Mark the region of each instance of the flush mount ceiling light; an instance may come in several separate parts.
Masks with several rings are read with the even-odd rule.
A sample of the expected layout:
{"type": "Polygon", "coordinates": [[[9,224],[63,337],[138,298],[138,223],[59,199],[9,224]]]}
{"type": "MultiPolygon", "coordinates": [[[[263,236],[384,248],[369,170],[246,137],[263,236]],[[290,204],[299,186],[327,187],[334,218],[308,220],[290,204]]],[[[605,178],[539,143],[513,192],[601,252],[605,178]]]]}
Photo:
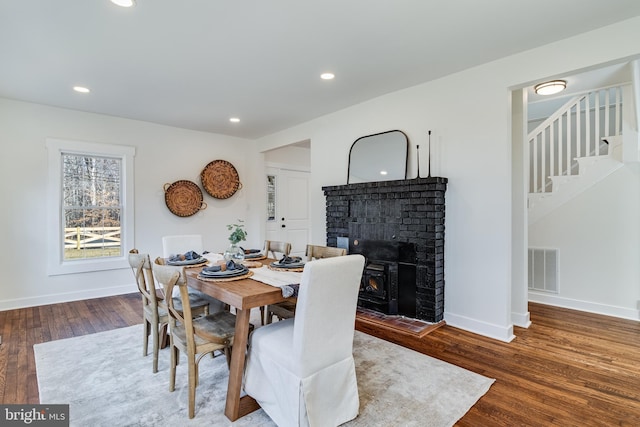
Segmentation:
{"type": "Polygon", "coordinates": [[[240,119],[236,117],[233,117],[228,120],[233,123],[237,123],[240,122],[240,119]]]}
{"type": "Polygon", "coordinates": [[[555,80],[539,84],[534,87],[535,94],[544,95],[550,95],[555,94],[560,92],[566,88],[566,81],[562,80],[555,80]]]}
{"type": "Polygon", "coordinates": [[[111,0],[111,2],[119,6],[124,7],[130,7],[135,6],[135,0],[111,0]]]}
{"type": "Polygon", "coordinates": [[[335,75],[332,73],[327,72],[320,75],[321,79],[326,80],[330,80],[334,79],[335,75]]]}
{"type": "Polygon", "coordinates": [[[74,85],[73,90],[80,93],[89,93],[90,91],[91,90],[87,88],[82,86],[75,86],[74,85]]]}

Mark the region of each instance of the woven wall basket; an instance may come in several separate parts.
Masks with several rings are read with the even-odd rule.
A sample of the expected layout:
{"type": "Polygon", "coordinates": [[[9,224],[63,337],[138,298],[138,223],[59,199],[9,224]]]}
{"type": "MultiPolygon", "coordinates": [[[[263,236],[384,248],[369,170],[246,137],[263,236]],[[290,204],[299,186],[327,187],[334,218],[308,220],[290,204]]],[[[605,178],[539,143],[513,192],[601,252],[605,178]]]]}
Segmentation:
{"type": "Polygon", "coordinates": [[[186,180],[180,180],[170,184],[168,183],[164,185],[165,197],[165,201],[168,208],[173,214],[182,217],[192,216],[199,211],[206,209],[207,204],[203,202],[203,195],[201,190],[194,182],[186,180]]]}
{"type": "Polygon", "coordinates": [[[201,174],[201,179],[202,185],[206,192],[214,198],[223,199],[229,198],[237,191],[243,187],[239,180],[239,176],[235,168],[230,162],[223,160],[215,160],[206,165],[201,174]]]}

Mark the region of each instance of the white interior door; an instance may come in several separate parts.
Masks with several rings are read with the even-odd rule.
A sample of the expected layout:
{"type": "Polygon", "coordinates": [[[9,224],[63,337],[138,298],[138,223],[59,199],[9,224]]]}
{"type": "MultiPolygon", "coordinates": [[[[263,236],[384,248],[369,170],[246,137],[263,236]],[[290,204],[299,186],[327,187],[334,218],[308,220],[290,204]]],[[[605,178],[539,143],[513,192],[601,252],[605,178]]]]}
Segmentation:
{"type": "Polygon", "coordinates": [[[289,242],[293,245],[291,255],[298,256],[304,256],[310,234],[309,229],[309,173],[305,172],[283,169],[268,168],[267,173],[269,177],[275,177],[275,180],[267,181],[272,183],[275,189],[275,208],[268,215],[266,227],[266,239],[289,242]]]}

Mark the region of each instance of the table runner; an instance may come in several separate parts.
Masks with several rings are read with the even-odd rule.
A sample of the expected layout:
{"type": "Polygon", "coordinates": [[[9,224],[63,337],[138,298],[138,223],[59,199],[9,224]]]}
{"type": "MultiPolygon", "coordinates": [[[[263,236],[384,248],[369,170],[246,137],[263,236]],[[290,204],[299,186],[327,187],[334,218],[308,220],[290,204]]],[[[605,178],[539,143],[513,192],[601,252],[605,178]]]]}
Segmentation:
{"type": "Polygon", "coordinates": [[[260,268],[251,269],[254,274],[251,279],[273,286],[281,288],[283,297],[287,298],[296,295],[302,275],[302,272],[279,271],[271,270],[265,264],[260,268]]]}

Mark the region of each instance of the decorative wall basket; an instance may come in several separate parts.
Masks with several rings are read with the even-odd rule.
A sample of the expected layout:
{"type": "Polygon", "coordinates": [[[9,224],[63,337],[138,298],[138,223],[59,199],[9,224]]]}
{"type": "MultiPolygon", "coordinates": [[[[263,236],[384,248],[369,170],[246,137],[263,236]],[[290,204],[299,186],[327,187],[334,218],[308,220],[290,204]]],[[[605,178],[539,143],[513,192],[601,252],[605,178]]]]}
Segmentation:
{"type": "Polygon", "coordinates": [[[239,180],[239,176],[235,168],[230,162],[223,160],[214,160],[205,167],[201,173],[201,179],[202,185],[206,192],[214,198],[223,199],[229,198],[237,191],[243,187],[239,180]]]}
{"type": "Polygon", "coordinates": [[[170,184],[168,183],[164,185],[165,197],[165,201],[168,208],[173,214],[182,217],[192,216],[199,211],[206,209],[207,204],[203,202],[203,195],[201,190],[194,182],[186,180],[180,180],[170,184]]]}

